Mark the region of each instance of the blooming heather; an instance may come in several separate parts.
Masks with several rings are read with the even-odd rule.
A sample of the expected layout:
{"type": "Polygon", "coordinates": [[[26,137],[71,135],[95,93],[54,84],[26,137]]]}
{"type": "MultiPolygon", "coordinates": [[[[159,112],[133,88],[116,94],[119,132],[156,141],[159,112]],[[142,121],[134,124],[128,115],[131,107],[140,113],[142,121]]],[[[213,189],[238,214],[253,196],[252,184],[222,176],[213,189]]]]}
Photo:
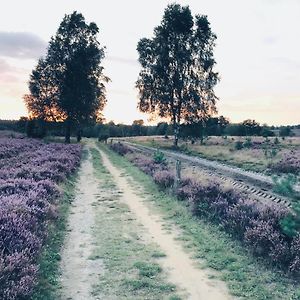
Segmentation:
{"type": "MultiPolygon", "coordinates": [[[[245,195],[232,188],[224,189],[220,183],[211,181],[203,182],[190,178],[183,178],[175,192],[179,200],[187,200],[194,215],[199,217],[203,217],[218,224],[225,230],[243,242],[255,255],[267,258],[269,262],[293,273],[300,274],[300,233],[294,237],[290,237],[285,234],[281,227],[281,221],[292,212],[289,209],[282,205],[272,202],[265,202],[263,203],[250,199],[245,195]]],[[[156,164],[152,158],[139,153],[127,151],[127,145],[119,145],[111,148],[122,155],[128,153],[127,158],[142,171],[151,176],[158,185],[164,188],[169,188],[174,182],[174,176],[167,164],[156,164]]],[[[294,152],[292,156],[286,157],[277,165],[278,169],[292,171],[298,170],[299,155],[294,152]]]]}
{"type": "Polygon", "coordinates": [[[28,299],[37,282],[38,267],[37,260],[47,236],[47,224],[57,216],[56,209],[60,193],[57,183],[62,181],[69,175],[76,170],[80,162],[81,146],[77,145],[51,144],[46,144],[40,141],[31,139],[9,138],[0,138],[0,299],[28,299]]]}

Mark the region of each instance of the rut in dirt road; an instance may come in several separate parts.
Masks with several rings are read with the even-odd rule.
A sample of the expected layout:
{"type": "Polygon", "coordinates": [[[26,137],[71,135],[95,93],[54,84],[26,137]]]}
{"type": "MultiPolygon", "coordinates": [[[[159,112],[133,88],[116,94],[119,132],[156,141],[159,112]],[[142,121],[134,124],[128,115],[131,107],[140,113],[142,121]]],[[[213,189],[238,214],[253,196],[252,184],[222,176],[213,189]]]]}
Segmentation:
{"type": "Polygon", "coordinates": [[[151,214],[149,209],[144,203],[142,197],[138,196],[126,178],[122,176],[122,172],[111,163],[108,157],[103,151],[99,150],[101,154],[104,165],[112,175],[119,189],[123,191],[122,201],[127,204],[130,210],[135,214],[139,221],[149,232],[154,242],[158,244],[161,249],[166,253],[166,257],[161,260],[163,269],[167,271],[170,281],[175,284],[187,294],[187,299],[200,300],[221,300],[232,299],[224,283],[219,281],[208,279],[209,274],[207,271],[199,269],[195,267],[193,261],[189,258],[188,254],[184,252],[181,245],[175,240],[177,236],[173,233],[168,233],[163,230],[162,221],[162,217],[151,214]]]}
{"type": "Polygon", "coordinates": [[[93,285],[98,279],[103,269],[101,260],[90,260],[89,258],[92,253],[93,247],[93,241],[92,230],[94,223],[94,210],[92,204],[95,201],[98,188],[97,182],[94,176],[94,171],[91,159],[90,152],[88,158],[83,161],[79,173],[79,179],[77,183],[77,192],[71,208],[68,224],[68,232],[62,254],[61,272],[62,272],[61,280],[62,286],[62,299],[83,300],[94,299],[91,294],[93,285]]]}

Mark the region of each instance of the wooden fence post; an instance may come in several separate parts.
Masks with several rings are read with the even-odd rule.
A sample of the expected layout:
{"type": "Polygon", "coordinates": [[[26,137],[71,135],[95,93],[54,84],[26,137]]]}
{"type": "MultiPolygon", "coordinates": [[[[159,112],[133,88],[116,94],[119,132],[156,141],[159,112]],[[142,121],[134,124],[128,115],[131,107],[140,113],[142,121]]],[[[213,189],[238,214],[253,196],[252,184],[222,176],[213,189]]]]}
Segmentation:
{"type": "Polygon", "coordinates": [[[176,191],[180,183],[181,179],[181,162],[180,160],[176,160],[176,170],[174,184],[174,191],[176,191]]]}

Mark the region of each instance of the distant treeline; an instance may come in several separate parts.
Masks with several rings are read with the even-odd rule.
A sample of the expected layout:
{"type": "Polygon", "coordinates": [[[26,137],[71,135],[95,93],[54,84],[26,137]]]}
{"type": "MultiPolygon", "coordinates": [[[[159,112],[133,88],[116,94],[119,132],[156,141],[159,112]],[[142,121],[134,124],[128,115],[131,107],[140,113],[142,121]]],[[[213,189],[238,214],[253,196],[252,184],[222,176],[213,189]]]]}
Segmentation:
{"type": "MultiPolygon", "coordinates": [[[[231,123],[225,118],[221,116],[208,119],[206,122],[190,124],[185,124],[181,125],[180,134],[181,138],[202,138],[206,136],[219,136],[223,135],[234,136],[251,136],[255,135],[260,136],[293,136],[295,135],[300,136],[300,125],[286,126],[273,126],[261,125],[254,120],[246,120],[240,123],[231,123]]],[[[104,124],[98,123],[87,125],[81,130],[84,137],[93,137],[103,139],[110,137],[141,136],[145,136],[162,135],[166,136],[173,135],[173,126],[165,122],[161,122],[156,125],[144,125],[143,120],[136,120],[130,125],[120,124],[116,124],[112,121],[104,124]]],[[[22,117],[18,120],[0,120],[0,130],[11,130],[26,133],[28,137],[41,138],[47,135],[60,136],[64,136],[65,130],[63,123],[59,122],[47,122],[36,120],[29,120],[25,117],[22,117]]]]}

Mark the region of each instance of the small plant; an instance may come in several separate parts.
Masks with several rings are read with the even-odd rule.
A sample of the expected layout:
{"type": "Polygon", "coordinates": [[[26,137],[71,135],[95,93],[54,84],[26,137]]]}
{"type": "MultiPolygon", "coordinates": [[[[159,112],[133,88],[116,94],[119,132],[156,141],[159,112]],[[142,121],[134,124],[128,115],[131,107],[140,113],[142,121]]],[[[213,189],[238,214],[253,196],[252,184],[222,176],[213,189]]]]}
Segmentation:
{"type": "Polygon", "coordinates": [[[166,164],[166,159],[164,153],[158,149],[154,152],[153,157],[153,159],[155,163],[160,164],[166,164]]]}
{"type": "Polygon", "coordinates": [[[274,140],[274,144],[277,145],[281,142],[279,140],[277,136],[274,140]]]}
{"type": "Polygon", "coordinates": [[[243,147],[248,148],[250,148],[252,145],[252,141],[250,137],[247,137],[245,142],[243,143],[243,147]]]}
{"type": "Polygon", "coordinates": [[[293,205],[293,212],[289,214],[279,222],[283,231],[286,235],[292,238],[299,234],[300,228],[300,203],[297,203],[293,205]]]}
{"type": "Polygon", "coordinates": [[[240,141],[236,141],[235,144],[235,150],[239,150],[243,149],[243,143],[240,141]]]}
{"type": "Polygon", "coordinates": [[[297,178],[296,176],[292,174],[288,174],[287,176],[280,178],[276,176],[273,176],[274,186],[273,188],[274,192],[275,192],[284,196],[291,197],[295,196],[295,192],[296,193],[294,188],[297,182],[297,178]]]}
{"type": "Polygon", "coordinates": [[[278,152],[275,148],[270,148],[272,149],[265,148],[264,150],[264,154],[267,159],[273,159],[275,156],[276,158],[276,156],[278,152]]]}

